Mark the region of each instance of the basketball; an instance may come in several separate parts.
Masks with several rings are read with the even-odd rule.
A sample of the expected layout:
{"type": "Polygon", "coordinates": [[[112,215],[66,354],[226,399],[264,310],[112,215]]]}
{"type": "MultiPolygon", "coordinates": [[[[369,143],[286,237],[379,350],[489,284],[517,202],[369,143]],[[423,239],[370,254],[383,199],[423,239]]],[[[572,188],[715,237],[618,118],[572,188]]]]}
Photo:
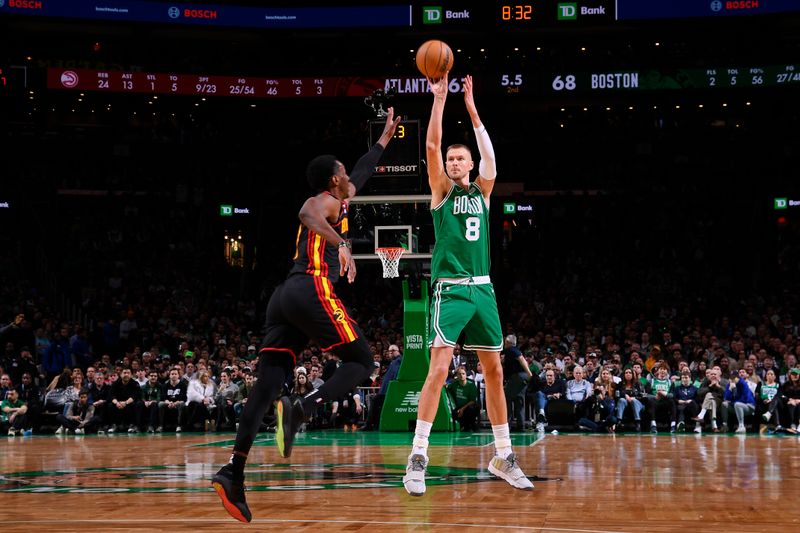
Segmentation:
{"type": "Polygon", "coordinates": [[[451,70],[454,60],[452,50],[445,42],[438,40],[430,40],[423,43],[419,48],[416,55],[416,62],[418,70],[427,78],[436,80],[442,78],[445,74],[451,70]]]}

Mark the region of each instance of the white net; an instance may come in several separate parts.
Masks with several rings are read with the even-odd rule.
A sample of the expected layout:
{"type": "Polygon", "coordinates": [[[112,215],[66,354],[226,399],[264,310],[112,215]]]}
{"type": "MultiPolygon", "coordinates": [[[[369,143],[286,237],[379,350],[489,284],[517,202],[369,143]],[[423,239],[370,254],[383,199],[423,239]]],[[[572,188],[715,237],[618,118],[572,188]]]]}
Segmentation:
{"type": "Polygon", "coordinates": [[[383,278],[395,278],[399,276],[398,267],[400,258],[405,250],[404,248],[396,247],[392,247],[388,248],[377,248],[375,251],[381,260],[383,268],[383,278]]]}

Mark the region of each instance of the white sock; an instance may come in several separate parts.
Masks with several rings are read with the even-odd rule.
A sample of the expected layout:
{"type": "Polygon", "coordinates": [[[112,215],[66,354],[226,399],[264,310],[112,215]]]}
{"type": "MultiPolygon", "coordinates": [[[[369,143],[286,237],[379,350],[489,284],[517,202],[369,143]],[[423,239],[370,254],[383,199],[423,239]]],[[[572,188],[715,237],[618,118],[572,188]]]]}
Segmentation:
{"type": "Polygon", "coordinates": [[[651,421],[651,427],[654,426],[656,426],[656,422],[655,421],[651,421]]]}
{"type": "Polygon", "coordinates": [[[702,410],[698,413],[697,417],[701,419],[706,415],[706,409],[700,409],[702,410]]]}
{"type": "Polygon", "coordinates": [[[417,419],[415,433],[412,445],[412,454],[420,454],[427,458],[427,450],[429,442],[428,438],[430,434],[432,426],[432,422],[428,422],[417,419]]]}
{"type": "Polygon", "coordinates": [[[504,459],[508,457],[512,452],[509,426],[507,423],[500,425],[493,425],[492,429],[495,440],[495,446],[497,453],[497,455],[504,459]]]}

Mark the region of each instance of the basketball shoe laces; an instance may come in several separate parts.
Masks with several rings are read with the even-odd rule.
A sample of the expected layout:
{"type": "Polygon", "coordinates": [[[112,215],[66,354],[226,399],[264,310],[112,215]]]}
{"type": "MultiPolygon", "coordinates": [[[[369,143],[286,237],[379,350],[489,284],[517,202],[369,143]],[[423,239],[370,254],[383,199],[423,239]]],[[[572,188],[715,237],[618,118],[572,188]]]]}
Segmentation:
{"type": "Polygon", "coordinates": [[[416,454],[411,459],[411,471],[425,471],[425,461],[423,456],[416,454]]]}
{"type": "Polygon", "coordinates": [[[507,462],[509,467],[508,470],[511,471],[517,466],[517,460],[516,455],[512,453],[506,459],[507,462]]]}

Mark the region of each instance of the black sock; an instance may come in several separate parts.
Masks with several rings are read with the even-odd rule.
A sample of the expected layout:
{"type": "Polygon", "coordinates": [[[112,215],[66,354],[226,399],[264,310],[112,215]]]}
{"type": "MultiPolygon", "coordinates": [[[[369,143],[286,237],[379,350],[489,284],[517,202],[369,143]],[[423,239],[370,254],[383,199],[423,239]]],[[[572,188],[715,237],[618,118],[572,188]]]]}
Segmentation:
{"type": "MultiPolygon", "coordinates": [[[[235,454],[242,454],[246,457],[251,448],[265,414],[279,394],[286,378],[291,372],[291,366],[287,367],[282,364],[276,364],[262,356],[259,365],[259,377],[249,395],[239,420],[239,426],[234,447],[235,454]]],[[[232,460],[232,464],[237,464],[232,460]]]]}
{"type": "Polygon", "coordinates": [[[231,456],[229,462],[232,466],[233,471],[235,480],[239,481],[243,480],[244,467],[246,463],[247,458],[247,454],[240,452],[234,451],[231,456]]]}

